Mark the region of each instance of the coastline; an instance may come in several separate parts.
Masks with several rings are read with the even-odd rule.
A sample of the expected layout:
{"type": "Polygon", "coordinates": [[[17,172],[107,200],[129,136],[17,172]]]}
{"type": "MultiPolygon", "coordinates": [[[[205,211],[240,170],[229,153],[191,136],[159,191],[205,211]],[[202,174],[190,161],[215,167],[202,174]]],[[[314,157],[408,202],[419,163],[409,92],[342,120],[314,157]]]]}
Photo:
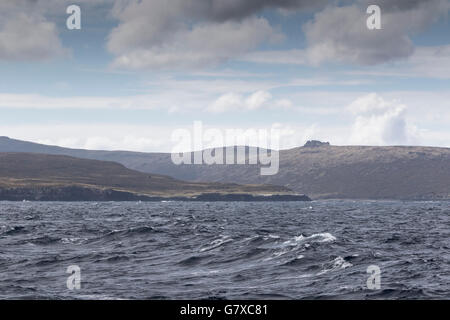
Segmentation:
{"type": "Polygon", "coordinates": [[[9,188],[0,188],[0,201],[52,201],[71,202],[94,201],[141,201],[145,202],[160,201],[198,201],[196,202],[205,201],[209,202],[214,201],[248,201],[246,202],[255,201],[312,201],[308,196],[301,194],[273,194],[263,195],[243,193],[225,193],[207,192],[196,195],[188,196],[177,195],[171,196],[156,196],[139,194],[130,192],[111,189],[102,189],[74,186],[65,186],[63,187],[43,187],[29,188],[25,187],[9,188]]]}

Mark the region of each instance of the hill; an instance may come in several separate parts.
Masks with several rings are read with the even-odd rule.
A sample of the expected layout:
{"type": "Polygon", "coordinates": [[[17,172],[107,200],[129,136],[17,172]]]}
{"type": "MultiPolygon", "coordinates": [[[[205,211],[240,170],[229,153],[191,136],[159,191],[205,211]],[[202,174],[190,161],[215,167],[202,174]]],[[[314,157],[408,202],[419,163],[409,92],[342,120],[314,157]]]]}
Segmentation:
{"type": "Polygon", "coordinates": [[[265,185],[240,185],[228,183],[201,183],[180,181],[167,176],[144,173],[129,169],[120,164],[112,162],[76,158],[67,156],[25,153],[0,153],[0,200],[123,200],[152,200],[148,197],[166,198],[187,197],[200,197],[200,199],[207,199],[209,195],[218,201],[222,195],[235,195],[230,199],[249,199],[248,196],[273,194],[286,195],[294,195],[288,188],[265,185]]]}
{"type": "Polygon", "coordinates": [[[271,176],[260,176],[258,165],[174,165],[168,153],[144,153],[120,151],[94,151],[63,148],[43,145],[0,137],[0,151],[31,152],[62,154],[83,158],[115,161],[135,170],[173,176],[178,179],[198,182],[203,181],[227,183],[281,185],[300,193],[308,194],[312,199],[410,199],[419,200],[450,199],[450,148],[445,148],[410,146],[392,146],[384,147],[362,146],[335,146],[318,143],[310,143],[302,147],[280,151],[280,168],[278,174],[271,176]]]}

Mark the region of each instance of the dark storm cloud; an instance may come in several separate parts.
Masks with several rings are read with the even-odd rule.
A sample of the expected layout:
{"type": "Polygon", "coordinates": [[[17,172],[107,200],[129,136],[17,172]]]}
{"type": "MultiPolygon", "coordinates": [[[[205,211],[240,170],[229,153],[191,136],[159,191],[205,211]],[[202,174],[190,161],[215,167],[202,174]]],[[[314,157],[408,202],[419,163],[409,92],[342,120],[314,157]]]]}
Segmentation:
{"type": "Polygon", "coordinates": [[[440,0],[385,0],[360,0],[359,2],[365,6],[372,5],[378,5],[384,11],[403,11],[408,10],[415,9],[423,5],[425,6],[429,5],[433,5],[437,2],[443,2],[440,0]]]}
{"type": "Polygon", "coordinates": [[[233,19],[241,19],[253,14],[255,14],[265,9],[275,8],[276,9],[291,9],[295,10],[300,9],[309,9],[318,8],[331,2],[324,0],[268,0],[248,0],[244,1],[240,0],[214,0],[210,1],[206,0],[203,3],[206,10],[205,13],[214,20],[223,21],[233,19]]]}
{"type": "Polygon", "coordinates": [[[214,63],[226,60],[253,49],[263,42],[281,38],[280,34],[274,30],[267,19],[257,14],[266,9],[302,10],[316,8],[321,5],[325,5],[329,1],[283,0],[175,0],[167,1],[145,0],[139,1],[125,0],[116,2],[112,13],[121,23],[111,32],[108,43],[108,49],[119,57],[115,60],[117,65],[139,67],[150,66],[197,65],[214,63]]]}

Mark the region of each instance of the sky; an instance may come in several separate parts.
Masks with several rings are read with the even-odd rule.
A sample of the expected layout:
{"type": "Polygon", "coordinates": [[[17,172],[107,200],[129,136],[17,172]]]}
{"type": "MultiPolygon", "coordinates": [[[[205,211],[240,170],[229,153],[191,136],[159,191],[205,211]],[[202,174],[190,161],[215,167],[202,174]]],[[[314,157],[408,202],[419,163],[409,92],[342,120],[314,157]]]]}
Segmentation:
{"type": "Polygon", "coordinates": [[[175,142],[171,140],[172,133],[179,129],[192,129],[194,122],[201,121],[205,129],[277,129],[281,132],[280,149],[297,147],[312,139],[327,141],[334,145],[420,145],[450,147],[450,0],[344,0],[340,1],[276,0],[29,0],[0,1],[0,136],[74,148],[170,152],[175,142]],[[65,11],[73,3],[81,8],[81,29],[68,29],[66,23],[70,15],[65,11]],[[368,29],[367,20],[372,14],[365,11],[372,4],[380,7],[381,29],[368,29]]]}

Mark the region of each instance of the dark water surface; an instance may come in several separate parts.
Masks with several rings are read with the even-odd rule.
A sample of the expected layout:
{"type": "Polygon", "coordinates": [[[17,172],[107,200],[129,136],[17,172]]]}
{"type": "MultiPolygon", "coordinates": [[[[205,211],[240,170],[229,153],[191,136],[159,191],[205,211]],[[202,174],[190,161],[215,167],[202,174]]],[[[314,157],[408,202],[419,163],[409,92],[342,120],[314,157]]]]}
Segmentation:
{"type": "Polygon", "coordinates": [[[288,299],[317,298],[350,299],[450,298],[450,202],[354,201],[315,201],[311,202],[206,203],[180,202],[152,203],[25,203],[0,202],[0,298],[97,299],[207,299],[214,298],[237,299],[288,299]],[[67,267],[77,264],[81,269],[81,290],[70,291],[67,287],[67,267]],[[368,290],[366,282],[370,274],[366,272],[369,265],[377,265],[381,271],[381,290],[368,290]]]}

